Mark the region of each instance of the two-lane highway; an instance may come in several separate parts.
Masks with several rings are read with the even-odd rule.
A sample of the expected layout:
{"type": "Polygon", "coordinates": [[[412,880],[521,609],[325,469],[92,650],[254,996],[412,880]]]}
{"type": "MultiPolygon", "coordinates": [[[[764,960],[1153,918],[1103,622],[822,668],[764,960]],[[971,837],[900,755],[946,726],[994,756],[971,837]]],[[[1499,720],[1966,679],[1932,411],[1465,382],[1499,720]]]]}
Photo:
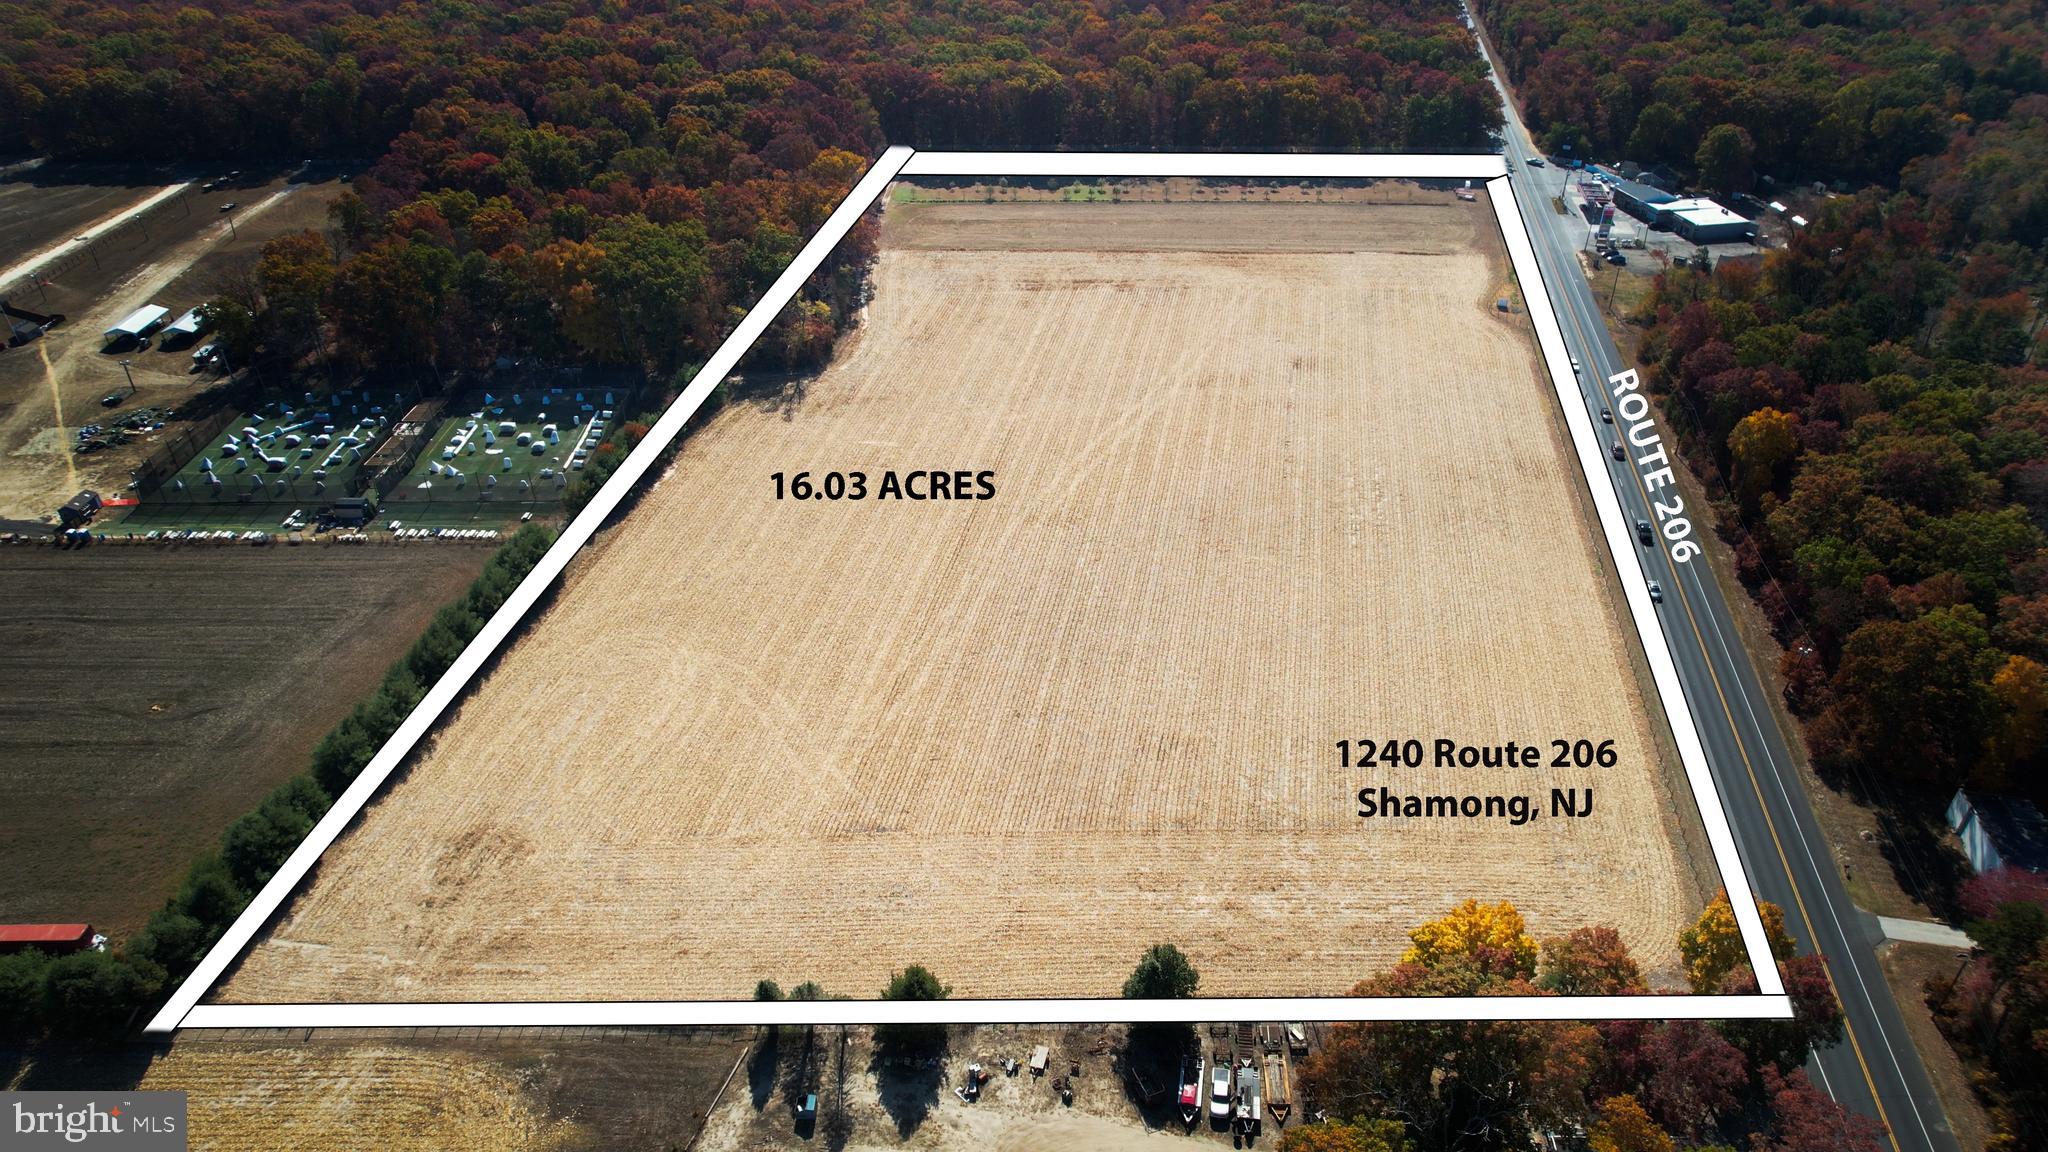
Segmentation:
{"type": "MultiPolygon", "coordinates": [[[[1558,314],[1567,346],[1582,368],[1579,389],[1599,431],[1624,447],[1625,460],[1605,459],[1627,517],[1653,524],[1653,545],[1639,550],[1642,574],[1623,569],[1623,579],[1655,579],[1664,589],[1661,618],[1693,718],[1699,731],[1755,894],[1781,906],[1802,951],[1821,953],[1846,1014],[1844,1042],[1815,1052],[1808,1067],[1815,1080],[1843,1105],[1883,1123],[1893,1152],[1957,1152],[1957,1143],[1879,968],[1874,948],[1881,938],[1874,919],[1849,902],[1768,696],[1739,640],[1728,605],[1704,554],[1677,563],[1663,530],[1672,517],[1655,513],[1642,477],[1654,446],[1631,444],[1625,423],[1600,424],[1598,413],[1616,404],[1609,379],[1629,367],[1610,338],[1578,254],[1588,241],[1582,217],[1556,213],[1552,201],[1568,176],[1554,168],[1529,166],[1538,154],[1496,67],[1505,114],[1504,151],[1520,210],[1536,249],[1543,285],[1558,314]]],[[[1684,508],[1694,538],[1711,530],[1708,509],[1684,508]]],[[[1668,487],[1655,493],[1668,512],[1678,493],[1668,487]]],[[[1665,451],[1677,452],[1668,434],[1660,435],[1665,451]]]]}

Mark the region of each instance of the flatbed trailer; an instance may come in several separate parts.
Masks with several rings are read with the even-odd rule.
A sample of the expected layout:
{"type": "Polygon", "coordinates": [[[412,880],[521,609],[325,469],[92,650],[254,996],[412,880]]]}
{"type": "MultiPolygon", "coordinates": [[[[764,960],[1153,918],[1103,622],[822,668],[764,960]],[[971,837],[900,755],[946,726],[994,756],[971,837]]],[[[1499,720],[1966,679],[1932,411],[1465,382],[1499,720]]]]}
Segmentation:
{"type": "Polygon", "coordinates": [[[1288,1058],[1284,1051],[1268,1051],[1264,1058],[1265,1071],[1264,1086],[1266,1109],[1277,1123],[1284,1123],[1291,1110],[1291,1071],[1288,1058]]]}

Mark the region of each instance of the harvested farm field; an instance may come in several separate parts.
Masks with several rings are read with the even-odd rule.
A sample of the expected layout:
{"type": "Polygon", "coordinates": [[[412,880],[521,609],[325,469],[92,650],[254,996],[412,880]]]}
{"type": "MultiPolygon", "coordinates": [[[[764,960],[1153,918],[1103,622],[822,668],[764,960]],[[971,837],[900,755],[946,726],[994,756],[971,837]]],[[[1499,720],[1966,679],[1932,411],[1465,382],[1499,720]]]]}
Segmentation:
{"type": "Polygon", "coordinates": [[[748,1045],[745,1036],[725,1030],[557,1030],[432,1031],[242,1032],[185,1036],[152,1062],[140,1080],[144,1090],[182,1090],[188,1094],[190,1147],[197,1152],[255,1152],[287,1147],[307,1152],[354,1149],[503,1152],[563,1152],[586,1149],[689,1147],[748,1045]]]}
{"type": "Polygon", "coordinates": [[[89,922],[118,940],[139,929],[183,879],[191,860],[215,847],[223,830],[285,779],[306,769],[313,744],[370,692],[441,607],[463,591],[491,554],[487,547],[385,548],[170,546],[127,544],[68,551],[22,544],[0,548],[0,583],[19,610],[0,614],[0,840],[0,922],[89,922]]]}
{"type": "Polygon", "coordinates": [[[1661,988],[1677,985],[1676,938],[1716,884],[1627,620],[1525,318],[1492,309],[1509,275],[1488,205],[1438,204],[891,204],[865,320],[825,373],[776,397],[733,401],[686,441],[669,473],[571,566],[561,590],[341,840],[214,995],[229,1003],[745,999],[762,977],[868,999],[907,963],[927,964],[961,997],[1114,996],[1145,945],[1170,940],[1192,957],[1208,996],[1338,994],[1397,960],[1409,929],[1467,898],[1513,901],[1540,937],[1595,923],[1616,927],[1661,988]],[[1361,789],[1536,800],[1541,816],[1361,817],[1361,789]],[[1434,741],[1539,746],[1541,767],[1436,767],[1434,741]],[[907,473],[959,470],[973,499],[884,499],[907,473]],[[1420,766],[1343,763],[1338,741],[1416,740],[1420,766]],[[774,474],[848,477],[840,499],[778,499],[774,474]],[[1552,740],[1610,742],[1611,762],[1552,768],[1552,740]],[[1551,788],[1592,789],[1591,816],[1552,815],[1551,788]]]}

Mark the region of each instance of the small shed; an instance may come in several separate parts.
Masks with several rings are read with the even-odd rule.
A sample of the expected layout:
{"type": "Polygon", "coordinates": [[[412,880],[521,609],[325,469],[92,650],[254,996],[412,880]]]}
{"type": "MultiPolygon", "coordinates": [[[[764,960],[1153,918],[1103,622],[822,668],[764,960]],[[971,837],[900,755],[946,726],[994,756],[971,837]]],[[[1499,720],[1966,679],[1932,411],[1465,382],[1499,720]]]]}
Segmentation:
{"type": "Polygon", "coordinates": [[[68,953],[88,950],[93,947],[96,938],[90,924],[77,923],[73,924],[0,924],[0,954],[18,953],[32,948],[51,953],[68,953]]]}
{"type": "Polygon", "coordinates": [[[207,324],[196,306],[183,314],[166,326],[165,331],[167,340],[175,338],[189,341],[197,338],[204,330],[207,324]]]}
{"type": "Polygon", "coordinates": [[[76,527],[89,522],[103,507],[103,500],[96,492],[83,489],[57,511],[61,525],[66,528],[76,527]]]}
{"type": "Polygon", "coordinates": [[[360,527],[369,520],[370,510],[367,498],[358,496],[341,498],[334,501],[330,511],[330,516],[336,525],[351,527],[360,527]]]}
{"type": "Polygon", "coordinates": [[[1959,788],[1949,804],[1947,814],[1949,825],[1957,834],[1974,871],[1981,874],[2003,866],[2038,874],[2048,873],[2048,820],[2032,802],[2023,798],[1984,793],[1972,794],[1959,788]]]}

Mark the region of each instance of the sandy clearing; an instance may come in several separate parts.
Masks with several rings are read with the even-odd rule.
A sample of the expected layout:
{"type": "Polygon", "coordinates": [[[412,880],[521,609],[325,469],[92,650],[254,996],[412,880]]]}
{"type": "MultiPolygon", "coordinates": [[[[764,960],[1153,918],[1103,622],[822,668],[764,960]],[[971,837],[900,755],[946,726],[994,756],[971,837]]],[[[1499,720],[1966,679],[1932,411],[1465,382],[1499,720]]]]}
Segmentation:
{"type": "MultiPolygon", "coordinates": [[[[151,302],[194,265],[236,234],[224,218],[153,259],[128,271],[106,291],[33,346],[41,371],[27,401],[0,411],[0,445],[14,445],[5,464],[8,474],[0,483],[0,513],[22,516],[47,514],[78,489],[82,472],[93,471],[105,484],[109,467],[107,459],[90,459],[82,469],[72,454],[73,440],[64,417],[65,409],[78,410],[80,391],[94,397],[125,382],[118,357],[102,353],[104,331],[140,307],[151,302]]],[[[281,189],[236,214],[234,228],[246,228],[304,186],[294,185],[281,189]]],[[[199,300],[166,302],[175,314],[199,300]]],[[[161,389],[152,388],[146,398],[161,403],[166,399],[161,389]]],[[[138,372],[161,366],[147,359],[138,372]]],[[[182,357],[172,363],[189,366],[190,361],[182,357]]]]}
{"type": "MultiPolygon", "coordinates": [[[[1431,226],[1456,252],[1299,251],[1298,207],[1234,206],[1232,244],[1262,237],[1275,251],[1022,251],[992,216],[982,250],[884,248],[865,332],[793,408],[731,407],[688,444],[669,478],[575,570],[550,614],[513,648],[417,765],[332,849],[301,896],[218,994],[224,1001],[743,998],[761,976],[868,996],[905,962],[929,963],[966,996],[1111,995],[1145,944],[1170,939],[1192,954],[1209,995],[1333,994],[1393,962],[1410,927],[1466,897],[1514,900],[1540,934],[1611,923],[1652,971],[1672,975],[1676,934],[1703,899],[1693,862],[1674,843],[1691,801],[1675,802],[1580,503],[1552,392],[1538,377],[1529,335],[1483,308],[1499,272],[1480,206],[1431,226]],[[1343,769],[1334,742],[1363,738],[1615,742],[1610,770],[1343,769]],[[999,494],[987,502],[775,502],[771,471],[993,469],[999,494]],[[1591,819],[1360,821],[1353,794],[1380,783],[1401,792],[1547,794],[1550,786],[1596,788],[1591,819]]],[[[1387,208],[1359,207],[1357,231],[1370,234],[1387,208]]],[[[1218,219],[1193,209],[1182,231],[1192,236],[1218,219]]]]}

